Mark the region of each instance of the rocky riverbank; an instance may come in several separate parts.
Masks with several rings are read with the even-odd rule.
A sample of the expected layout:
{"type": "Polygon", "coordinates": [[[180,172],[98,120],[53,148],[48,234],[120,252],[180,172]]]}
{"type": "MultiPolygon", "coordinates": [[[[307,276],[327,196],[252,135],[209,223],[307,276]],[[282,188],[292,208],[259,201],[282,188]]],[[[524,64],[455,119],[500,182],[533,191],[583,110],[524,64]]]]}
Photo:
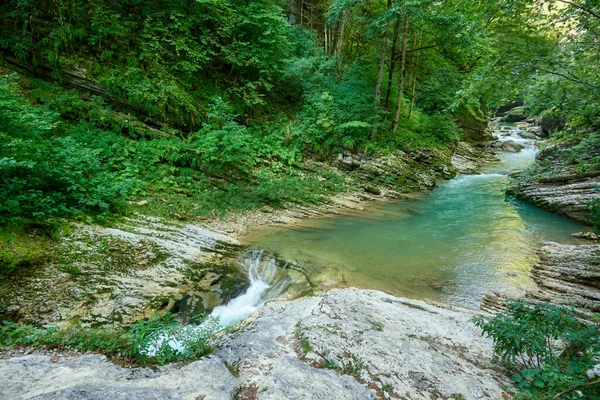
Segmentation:
{"type": "Polygon", "coordinates": [[[590,213],[588,205],[592,200],[600,198],[600,191],[596,190],[600,183],[600,173],[594,167],[597,160],[598,152],[596,148],[579,151],[574,150],[575,143],[569,142],[550,145],[538,153],[535,164],[525,172],[515,175],[508,194],[547,210],[585,224],[591,224],[589,217],[590,213]]]}
{"type": "Polygon", "coordinates": [[[222,232],[237,238],[246,233],[249,228],[264,225],[289,225],[303,219],[339,214],[349,210],[363,210],[366,202],[381,200],[398,200],[410,198],[412,195],[433,189],[439,180],[452,178],[459,174],[478,174],[486,163],[497,160],[493,152],[483,143],[458,142],[452,149],[445,151],[430,149],[412,153],[396,151],[384,157],[375,158],[367,155],[345,153],[339,154],[333,165],[315,162],[314,166],[331,169],[352,181],[359,182],[357,190],[337,195],[318,205],[308,205],[288,204],[283,210],[266,207],[242,213],[236,213],[202,222],[203,226],[215,231],[222,232]]]}
{"type": "MultiPolygon", "coordinates": [[[[542,150],[536,156],[535,163],[525,171],[513,175],[508,194],[554,213],[591,226],[589,203],[593,200],[600,199],[600,191],[596,190],[600,183],[600,172],[598,172],[598,150],[593,138],[563,132],[552,137],[542,150]]],[[[526,294],[526,298],[533,302],[550,302],[555,304],[572,305],[583,320],[592,320],[592,314],[600,312],[600,247],[595,239],[586,244],[578,245],[564,245],[556,243],[547,243],[537,253],[538,261],[531,271],[531,276],[536,285],[536,289],[526,294]]],[[[485,296],[481,309],[491,312],[496,312],[504,309],[507,296],[496,293],[485,296]]],[[[537,130],[537,134],[545,136],[564,127],[564,121],[551,121],[547,119],[537,130]]],[[[580,233],[579,237],[594,239],[590,233],[580,233]]]]}
{"type": "MultiPolygon", "coordinates": [[[[590,245],[564,245],[556,243],[547,243],[536,253],[539,260],[531,271],[531,276],[536,285],[536,290],[528,292],[525,298],[533,302],[548,302],[556,304],[574,306],[577,315],[584,320],[593,320],[593,315],[600,312],[600,246],[590,242],[590,245]]],[[[490,312],[497,312],[504,309],[507,297],[501,294],[489,294],[484,297],[481,309],[490,312]]]]}
{"type": "Polygon", "coordinates": [[[506,377],[491,364],[492,342],[480,336],[480,331],[470,322],[472,311],[418,301],[396,298],[377,291],[342,289],[289,302],[271,302],[251,317],[238,332],[225,334],[217,341],[212,355],[186,365],[172,365],[155,369],[145,368],[125,368],[112,364],[99,355],[64,357],[41,355],[26,355],[0,360],[0,397],[14,399],[124,398],[133,399],[375,399],[379,398],[444,399],[499,399],[511,397],[502,388],[511,386],[506,377]]]}

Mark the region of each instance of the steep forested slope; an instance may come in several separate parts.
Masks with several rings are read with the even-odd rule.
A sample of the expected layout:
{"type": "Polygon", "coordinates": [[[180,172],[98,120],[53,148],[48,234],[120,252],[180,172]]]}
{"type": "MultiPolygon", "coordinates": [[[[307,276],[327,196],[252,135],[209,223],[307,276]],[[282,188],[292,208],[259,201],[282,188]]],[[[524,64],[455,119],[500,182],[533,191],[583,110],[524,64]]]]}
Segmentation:
{"type": "Polygon", "coordinates": [[[297,168],[306,159],[328,159],[342,151],[384,154],[395,149],[446,148],[458,139],[460,131],[451,115],[481,134],[486,124],[477,95],[463,92],[487,55],[479,49],[487,43],[482,17],[476,10],[463,9],[458,2],[361,3],[344,1],[282,4],[270,1],[167,1],[87,2],[7,1],[0,8],[1,89],[2,101],[1,169],[2,223],[53,217],[104,216],[129,201],[176,204],[193,203],[194,214],[201,215],[286,201],[319,202],[321,195],[347,189],[337,174],[312,168],[303,172],[297,168]]]}

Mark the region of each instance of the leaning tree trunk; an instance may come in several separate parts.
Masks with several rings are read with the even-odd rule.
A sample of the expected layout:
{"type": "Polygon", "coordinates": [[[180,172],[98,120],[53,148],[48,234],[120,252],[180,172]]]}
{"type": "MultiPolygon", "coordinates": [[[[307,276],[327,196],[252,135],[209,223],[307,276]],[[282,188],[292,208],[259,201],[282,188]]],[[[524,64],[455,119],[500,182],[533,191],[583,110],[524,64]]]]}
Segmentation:
{"type": "Polygon", "coordinates": [[[397,101],[395,114],[392,126],[392,130],[395,134],[397,132],[401,113],[405,77],[406,57],[406,50],[409,22],[408,15],[406,15],[404,21],[403,34],[402,51],[401,62],[400,81],[399,85],[397,101]]]}
{"type": "MultiPolygon", "coordinates": [[[[381,101],[381,87],[385,66],[386,54],[388,38],[389,25],[389,19],[386,24],[385,30],[383,34],[382,42],[382,46],[380,59],[378,75],[375,94],[375,115],[373,119],[372,136],[374,138],[377,132],[378,114],[381,101]]],[[[389,10],[392,4],[392,0],[388,0],[387,9],[389,10]]]]}

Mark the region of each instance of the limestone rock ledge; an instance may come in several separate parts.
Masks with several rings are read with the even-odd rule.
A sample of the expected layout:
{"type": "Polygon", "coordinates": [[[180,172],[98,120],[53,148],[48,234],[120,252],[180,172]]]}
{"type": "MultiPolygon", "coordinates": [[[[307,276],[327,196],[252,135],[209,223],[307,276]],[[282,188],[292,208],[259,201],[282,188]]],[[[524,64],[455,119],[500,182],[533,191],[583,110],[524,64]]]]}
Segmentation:
{"type": "MultiPolygon", "coordinates": [[[[585,224],[591,224],[589,219],[590,211],[587,207],[590,202],[595,199],[600,199],[600,192],[595,188],[600,186],[600,172],[596,171],[580,172],[569,165],[570,144],[550,146],[539,152],[536,158],[536,163],[527,171],[515,176],[508,194],[547,210],[585,224]]],[[[595,150],[588,153],[579,155],[583,162],[592,162],[597,155],[595,150]]]]}
{"type": "Polygon", "coordinates": [[[511,398],[500,387],[511,384],[502,372],[491,365],[492,342],[480,335],[480,331],[470,321],[473,311],[393,297],[378,291],[350,289],[336,289],[319,295],[286,302],[271,302],[253,315],[237,332],[224,334],[215,344],[216,350],[208,357],[183,366],[172,365],[153,370],[146,368],[130,369],[117,366],[96,355],[62,358],[53,363],[49,356],[31,355],[0,360],[0,398],[73,399],[127,398],[134,399],[371,399],[395,397],[417,399],[494,399],[511,398]]]}
{"type": "MultiPolygon", "coordinates": [[[[526,299],[533,302],[550,302],[556,304],[568,304],[574,306],[575,311],[582,320],[591,320],[594,313],[600,312],[600,245],[595,244],[585,245],[565,245],[549,242],[538,251],[539,261],[532,269],[531,276],[537,287],[537,289],[526,294],[526,299]]],[[[490,312],[502,311],[505,307],[505,302],[508,297],[500,294],[490,294],[485,296],[481,309],[490,312]]]]}

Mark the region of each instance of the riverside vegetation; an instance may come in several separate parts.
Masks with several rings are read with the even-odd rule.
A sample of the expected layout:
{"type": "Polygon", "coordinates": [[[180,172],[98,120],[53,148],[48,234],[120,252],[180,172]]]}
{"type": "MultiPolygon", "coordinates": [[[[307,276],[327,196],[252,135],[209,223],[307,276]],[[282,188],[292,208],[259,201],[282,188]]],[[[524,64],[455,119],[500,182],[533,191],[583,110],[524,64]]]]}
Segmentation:
{"type": "MultiPolygon", "coordinates": [[[[490,139],[486,129],[489,110],[520,98],[525,106],[510,115],[516,120],[540,116],[543,131],[550,136],[545,153],[554,155],[553,162],[541,160],[517,179],[524,181],[577,174],[595,177],[600,167],[598,148],[600,141],[600,10],[595,0],[561,1],[504,0],[500,1],[408,0],[359,2],[351,0],[257,1],[223,0],[88,2],[78,0],[49,2],[7,0],[0,5],[0,269],[0,290],[16,285],[57,256],[50,250],[74,229],[74,223],[116,225],[124,218],[140,214],[192,222],[263,207],[280,208],[295,204],[324,204],[336,193],[374,190],[367,182],[334,165],[340,155],[349,154],[375,158],[397,155],[412,170],[426,164],[442,170],[461,140],[477,144],[490,139]]],[[[111,331],[78,329],[48,330],[8,322],[2,327],[0,345],[70,346],[79,350],[97,350],[142,362],[153,362],[139,353],[139,343],[158,327],[169,329],[174,320],[168,316],[111,331]]],[[[542,397],[582,385],[582,364],[573,370],[551,357],[537,372],[518,375],[527,378],[520,387],[542,397]],[[560,384],[550,380],[560,368],[560,384]]],[[[591,197],[584,217],[600,227],[600,201],[591,197]]],[[[508,317],[492,325],[480,324],[493,338],[508,317]]],[[[385,179],[401,192],[407,180],[391,175],[385,179]]],[[[207,334],[189,356],[205,354],[207,334]]],[[[171,353],[154,359],[161,364],[180,357],[171,353]]],[[[574,325],[568,322],[567,335],[575,334],[574,325]]]]}

